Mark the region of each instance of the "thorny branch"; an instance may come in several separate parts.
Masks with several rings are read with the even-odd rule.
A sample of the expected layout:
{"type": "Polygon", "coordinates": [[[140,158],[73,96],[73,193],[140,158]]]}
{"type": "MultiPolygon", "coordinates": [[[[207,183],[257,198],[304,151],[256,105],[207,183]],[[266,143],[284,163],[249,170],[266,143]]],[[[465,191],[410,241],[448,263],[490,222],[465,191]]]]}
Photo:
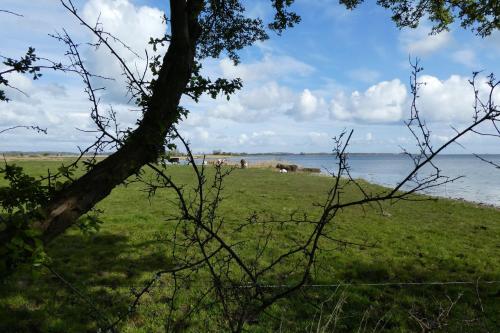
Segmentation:
{"type": "Polygon", "coordinates": [[[0,130],[0,134],[16,129],[22,128],[26,129],[33,130],[39,133],[47,134],[47,130],[35,125],[18,125],[14,126],[0,130]]]}
{"type": "MultiPolygon", "coordinates": [[[[500,112],[492,97],[499,84],[493,75],[488,76],[489,95],[484,100],[477,87],[478,72],[474,74],[471,84],[475,93],[473,121],[442,145],[434,147],[431,141],[431,133],[417,107],[418,91],[422,84],[418,80],[418,75],[422,70],[417,59],[412,65],[413,72],[410,83],[413,98],[410,117],[406,124],[416,143],[417,153],[403,151],[413,162],[413,168],[393,189],[377,193],[369,193],[351,176],[348,150],[353,131],[345,131],[333,139],[337,164],[330,189],[322,202],[315,204],[316,212],[300,215],[292,214],[289,219],[268,218],[254,214],[240,221],[228,221],[219,212],[224,199],[224,182],[233,170],[220,164],[208,168],[192,154],[189,144],[174,127],[164,144],[169,145],[175,140],[179,140],[187,152],[187,160],[194,175],[194,185],[180,185],[170,176],[169,167],[163,160],[146,164],[155,176],[148,180],[146,173],[137,174],[137,180],[145,184],[150,196],[161,190],[171,190],[176,198],[169,200],[178,210],[166,219],[173,225],[172,234],[168,238],[175,267],[157,272],[139,291],[133,291],[133,299],[127,310],[104,328],[112,331],[136,311],[143,296],[150,292],[158,280],[165,276],[169,277],[173,287],[169,305],[170,315],[168,329],[173,328],[172,317],[178,316],[177,301],[183,287],[207,279],[195,279],[208,276],[210,283],[204,286],[205,291],[193,302],[197,310],[219,309],[224,315],[218,318],[220,326],[240,333],[246,324],[255,321],[268,307],[314,281],[316,264],[325,242],[334,242],[346,246],[374,246],[338,239],[334,236],[336,217],[350,207],[363,207],[375,204],[382,212],[382,203],[400,200],[419,200],[414,193],[457,180],[446,177],[434,163],[434,158],[449,146],[468,133],[500,137],[500,112]],[[343,194],[350,186],[358,190],[358,199],[346,199],[343,194]],[[299,226],[304,231],[301,235],[293,235],[290,229],[299,226]],[[282,288],[266,288],[271,280],[282,288]],[[491,132],[484,132],[481,127],[489,123],[491,132]],[[243,231],[256,236],[252,239],[244,238],[243,231]],[[278,241],[282,251],[276,251],[278,241]],[[422,172],[429,167],[431,172],[422,172]]],[[[66,31],[53,36],[67,45],[70,65],[49,64],[46,68],[74,71],[82,78],[91,106],[91,117],[96,127],[96,142],[81,151],[81,156],[69,167],[76,167],[81,158],[93,151],[88,167],[92,167],[99,152],[119,147],[126,138],[128,130],[121,130],[112,107],[106,117],[101,113],[98,93],[102,88],[93,87],[92,77],[79,54],[79,44],[74,42],[66,31]]],[[[148,98],[150,82],[145,80],[146,71],[132,70],[111,44],[116,43],[137,54],[116,37],[104,31],[99,19],[93,27],[81,18],[71,0],[61,0],[62,5],[98,39],[91,45],[95,48],[105,47],[121,65],[131,98],[148,98]]],[[[201,90],[216,94],[220,92],[232,92],[242,86],[240,81],[227,82],[217,81],[212,85],[210,81],[197,77],[196,84],[184,93],[196,100],[201,90]]],[[[44,68],[28,62],[22,69],[28,72],[44,68]]],[[[451,306],[439,316],[444,319],[457,301],[451,301],[451,306]]],[[[195,310],[190,310],[181,320],[187,320],[195,310]]],[[[431,324],[418,319],[423,327],[431,324]]],[[[150,60],[146,52],[147,61],[157,61],[157,57],[150,60]]],[[[30,56],[29,60],[40,60],[30,56]]]]}
{"type": "Polygon", "coordinates": [[[5,13],[13,15],[20,17],[23,17],[23,15],[12,11],[1,9],[0,8],[0,13],[5,13]]]}
{"type": "MultiPolygon", "coordinates": [[[[347,151],[353,132],[343,132],[334,139],[334,153],[337,158],[337,169],[332,178],[332,185],[324,201],[315,205],[321,211],[317,218],[304,214],[292,213],[289,219],[265,218],[254,213],[247,219],[240,221],[227,221],[219,215],[220,205],[223,200],[223,180],[231,174],[232,169],[219,165],[209,168],[201,161],[195,159],[189,145],[175,129],[173,138],[180,140],[186,149],[188,163],[191,167],[196,181],[191,191],[176,184],[169,174],[167,164],[149,165],[156,173],[155,180],[144,181],[152,194],[163,188],[173,189],[176,195],[179,214],[168,219],[176,222],[172,239],[172,257],[184,263],[196,259],[200,264],[195,271],[178,272],[176,279],[180,281],[195,274],[209,274],[211,278],[210,290],[214,292],[223,313],[223,325],[234,332],[240,332],[245,324],[253,321],[271,305],[314,281],[314,267],[325,242],[332,241],[347,246],[372,246],[346,240],[340,240],[331,235],[337,215],[349,207],[361,207],[374,204],[382,211],[382,203],[386,201],[393,202],[400,200],[423,200],[414,193],[457,180],[445,176],[433,162],[435,156],[466,134],[475,130],[485,122],[496,124],[500,116],[499,111],[493,100],[493,91],[499,84],[491,75],[489,83],[490,90],[489,101],[482,101],[477,93],[473,122],[442,145],[433,147],[430,132],[417,109],[418,90],[422,83],[418,82],[418,74],[421,70],[417,60],[412,66],[411,88],[413,99],[410,118],[406,125],[416,141],[417,153],[404,152],[413,162],[413,169],[391,190],[386,190],[380,193],[369,193],[351,176],[347,151]],[[289,243],[280,245],[283,250],[280,254],[269,255],[277,240],[283,242],[278,233],[286,234],[290,225],[300,225],[308,234],[296,237],[287,234],[289,243]],[[353,185],[359,192],[359,199],[347,200],[343,197],[344,190],[353,185]],[[255,240],[243,239],[238,242],[236,235],[248,229],[254,235],[258,235],[255,240]],[[265,288],[269,281],[283,281],[280,288],[265,288]],[[209,249],[217,247],[218,251],[214,256],[208,256],[209,249]],[[244,252],[253,248],[253,256],[244,252]]],[[[447,310],[441,313],[439,318],[444,320],[456,301],[447,310]]],[[[475,75],[471,83],[474,88],[477,80],[475,75]]],[[[429,323],[420,322],[423,326],[429,323]]]]}

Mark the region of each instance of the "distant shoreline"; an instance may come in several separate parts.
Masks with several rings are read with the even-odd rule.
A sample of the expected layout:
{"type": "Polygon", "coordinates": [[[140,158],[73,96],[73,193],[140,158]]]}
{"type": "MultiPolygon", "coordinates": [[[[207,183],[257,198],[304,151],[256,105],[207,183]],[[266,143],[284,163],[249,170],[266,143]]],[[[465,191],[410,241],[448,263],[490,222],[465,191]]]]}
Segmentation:
{"type": "MultiPolygon", "coordinates": [[[[6,161],[60,161],[74,160],[78,155],[45,155],[23,154],[23,156],[17,155],[5,155],[4,157],[6,161]]],[[[478,200],[469,199],[454,197],[443,195],[420,193],[421,194],[430,197],[443,200],[450,200],[472,204],[479,207],[489,207],[500,211],[500,205],[489,202],[485,202],[478,200]]],[[[221,158],[236,158],[248,156],[273,156],[269,154],[235,155],[218,155],[208,154],[206,155],[195,155],[194,157],[199,160],[205,157],[209,162],[221,158]]],[[[265,160],[261,161],[250,163],[250,168],[256,168],[275,169],[276,163],[282,163],[285,161],[271,160],[265,160]]],[[[368,183],[387,188],[392,188],[388,185],[361,177],[356,177],[368,183]]],[[[352,155],[365,156],[394,156],[398,154],[373,154],[354,154],[352,155]]],[[[330,175],[322,171],[321,173],[314,174],[319,176],[330,177],[330,175]]],[[[324,156],[327,154],[302,154],[308,156],[324,156]]],[[[96,159],[103,159],[107,157],[107,155],[97,155],[96,159]]],[[[233,160],[230,165],[237,167],[240,165],[233,160]]],[[[472,155],[460,154],[459,156],[474,156],[472,155]]],[[[92,155],[87,155],[83,157],[88,159],[92,155]]],[[[500,154],[492,155],[489,156],[499,156],[500,154]]],[[[181,156],[182,161],[186,156],[181,156]]],[[[450,154],[449,156],[458,156],[450,154]]],[[[294,155],[301,156],[298,154],[292,154],[294,155]]],[[[289,160],[287,163],[291,163],[289,160]]],[[[301,170],[299,173],[303,173],[301,170]]]]}
{"type": "MultiPolygon", "coordinates": [[[[201,153],[197,153],[193,154],[195,158],[203,158],[204,155],[207,158],[221,158],[234,157],[257,156],[331,156],[335,154],[331,153],[323,152],[307,153],[271,152],[273,153],[229,153],[225,154],[201,153]]],[[[36,158],[45,157],[49,158],[58,157],[63,157],[67,158],[72,157],[78,157],[79,153],[66,152],[38,151],[28,152],[20,151],[7,151],[3,152],[0,152],[0,155],[8,157],[27,157],[36,158]]],[[[401,153],[387,153],[375,152],[371,153],[363,152],[350,152],[349,156],[401,156],[407,154],[401,153]]],[[[474,153],[466,154],[443,153],[437,156],[474,156],[474,153]]],[[[479,156],[500,156],[500,153],[480,153],[479,156]]],[[[96,156],[98,157],[106,157],[112,154],[112,152],[108,153],[103,153],[96,156]]],[[[186,155],[174,155],[178,157],[186,157],[186,155]]]]}

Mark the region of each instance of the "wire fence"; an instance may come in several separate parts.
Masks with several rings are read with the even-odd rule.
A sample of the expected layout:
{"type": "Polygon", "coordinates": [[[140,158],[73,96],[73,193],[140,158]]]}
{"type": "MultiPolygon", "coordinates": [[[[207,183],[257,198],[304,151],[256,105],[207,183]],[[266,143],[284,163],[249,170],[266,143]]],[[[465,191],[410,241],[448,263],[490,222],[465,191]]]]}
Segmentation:
{"type": "MultiPolygon", "coordinates": [[[[473,286],[486,285],[493,285],[497,284],[500,285],[500,280],[477,280],[475,281],[441,281],[419,282],[363,282],[359,283],[351,282],[341,282],[330,284],[305,284],[300,287],[303,288],[328,288],[351,287],[361,287],[365,286],[380,287],[399,287],[412,286],[416,287],[421,286],[435,286],[458,285],[469,285],[473,286]]],[[[235,285],[232,287],[241,289],[250,288],[273,289],[289,288],[294,286],[291,284],[243,284],[241,285],[235,285]]],[[[143,287],[143,284],[132,285],[110,284],[103,284],[98,282],[94,284],[90,283],[83,283],[87,287],[94,287],[125,288],[138,288],[143,287]]],[[[208,282],[208,280],[201,281],[199,279],[198,282],[208,282]]]]}
{"type": "MultiPolygon", "coordinates": [[[[301,288],[333,288],[355,286],[353,287],[362,286],[372,286],[376,287],[391,286],[420,286],[443,285],[487,285],[500,284],[499,280],[485,281],[478,280],[476,281],[443,281],[421,282],[392,282],[370,283],[348,283],[348,282],[332,284],[304,284],[301,288]]],[[[254,288],[258,286],[259,288],[270,289],[289,288],[293,285],[281,284],[274,284],[260,285],[250,284],[248,285],[241,285],[240,288],[254,288]]]]}

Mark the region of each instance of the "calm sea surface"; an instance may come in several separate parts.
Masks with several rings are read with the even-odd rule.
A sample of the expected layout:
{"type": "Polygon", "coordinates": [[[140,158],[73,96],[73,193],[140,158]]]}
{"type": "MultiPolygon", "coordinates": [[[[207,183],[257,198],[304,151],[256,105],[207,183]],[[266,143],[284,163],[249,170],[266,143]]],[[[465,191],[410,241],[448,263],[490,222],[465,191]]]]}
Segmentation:
{"type": "MultiPolygon", "coordinates": [[[[435,163],[442,171],[442,175],[452,178],[464,176],[454,182],[424,192],[433,195],[461,199],[476,202],[490,204],[500,207],[500,170],[491,165],[486,163],[471,155],[442,155],[435,158],[435,163]]],[[[350,156],[349,163],[353,178],[362,178],[370,182],[386,186],[393,187],[406,176],[413,166],[412,162],[407,156],[395,154],[355,154],[350,156]]],[[[321,168],[325,173],[329,170],[336,170],[336,158],[332,155],[252,155],[242,157],[250,163],[274,160],[286,162],[304,167],[310,167],[321,168]]],[[[488,155],[484,157],[500,165],[500,155],[488,155]]],[[[240,161],[241,157],[228,158],[232,162],[240,161]]],[[[425,175],[426,170],[422,170],[422,176],[425,175]]]]}

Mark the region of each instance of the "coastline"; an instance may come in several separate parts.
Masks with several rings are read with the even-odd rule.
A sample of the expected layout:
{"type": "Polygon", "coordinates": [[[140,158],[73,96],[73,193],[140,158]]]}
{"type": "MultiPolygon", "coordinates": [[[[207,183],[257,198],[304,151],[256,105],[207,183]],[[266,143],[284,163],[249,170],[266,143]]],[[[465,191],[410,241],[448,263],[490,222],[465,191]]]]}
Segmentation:
{"type": "MultiPolygon", "coordinates": [[[[4,161],[18,161],[22,162],[37,161],[69,161],[73,160],[78,156],[72,155],[37,155],[32,154],[23,156],[15,155],[3,155],[4,161]]],[[[417,194],[438,200],[448,200],[470,204],[477,207],[481,207],[492,208],[496,210],[500,210],[500,202],[496,204],[490,202],[486,202],[478,200],[467,199],[462,197],[457,197],[449,195],[442,195],[434,193],[422,193],[418,192],[417,194]]],[[[250,161],[248,168],[269,169],[276,172],[280,171],[276,167],[277,163],[297,164],[285,159],[276,160],[270,159],[268,160],[250,161]]],[[[244,158],[258,155],[214,155],[210,155],[205,155],[205,159],[209,164],[213,164],[218,159],[228,159],[226,165],[237,168],[241,167],[239,162],[231,159],[246,159],[244,158]]],[[[320,173],[297,170],[295,173],[300,174],[307,174],[324,177],[333,177],[322,167],[320,173]]],[[[389,189],[393,189],[390,185],[360,177],[354,177],[367,183],[389,189]]],[[[96,159],[103,159],[107,157],[106,155],[97,155],[96,159]]],[[[193,155],[197,159],[202,159],[204,155],[193,155]]],[[[306,166],[298,164],[300,170],[306,166]]],[[[257,156],[266,156],[268,155],[260,154],[257,156]]],[[[317,154],[306,154],[309,155],[319,155],[317,154]]],[[[304,155],[297,154],[299,157],[304,155]]],[[[379,156],[385,154],[376,154],[379,156]]],[[[92,156],[83,156],[87,158],[92,156]]]]}

